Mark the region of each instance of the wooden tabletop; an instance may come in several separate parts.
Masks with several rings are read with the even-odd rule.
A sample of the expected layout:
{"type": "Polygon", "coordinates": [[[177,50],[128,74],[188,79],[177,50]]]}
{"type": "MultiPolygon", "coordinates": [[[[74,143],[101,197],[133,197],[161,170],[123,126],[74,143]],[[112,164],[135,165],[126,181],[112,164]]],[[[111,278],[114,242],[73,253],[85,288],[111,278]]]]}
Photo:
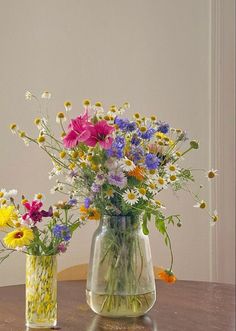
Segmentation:
{"type": "MultiPolygon", "coordinates": [[[[93,313],[87,305],[85,299],[85,281],[58,282],[58,329],[65,331],[108,331],[112,330],[153,331],[229,331],[235,330],[235,286],[226,284],[201,282],[187,281],[178,281],[173,286],[157,280],[157,302],[150,312],[142,318],[130,319],[114,319],[102,318],[93,313]]],[[[24,285],[0,287],[0,331],[25,331],[24,320],[24,285]]]]}

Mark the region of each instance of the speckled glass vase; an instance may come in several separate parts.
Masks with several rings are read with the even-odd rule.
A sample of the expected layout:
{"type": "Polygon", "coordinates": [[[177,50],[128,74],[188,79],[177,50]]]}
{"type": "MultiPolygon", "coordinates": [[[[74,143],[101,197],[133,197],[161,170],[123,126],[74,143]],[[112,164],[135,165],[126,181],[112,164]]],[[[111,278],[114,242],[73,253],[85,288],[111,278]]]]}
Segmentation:
{"type": "Polygon", "coordinates": [[[27,255],[26,262],[26,326],[33,328],[50,328],[56,326],[57,322],[57,256],[41,256],[27,255]]]}

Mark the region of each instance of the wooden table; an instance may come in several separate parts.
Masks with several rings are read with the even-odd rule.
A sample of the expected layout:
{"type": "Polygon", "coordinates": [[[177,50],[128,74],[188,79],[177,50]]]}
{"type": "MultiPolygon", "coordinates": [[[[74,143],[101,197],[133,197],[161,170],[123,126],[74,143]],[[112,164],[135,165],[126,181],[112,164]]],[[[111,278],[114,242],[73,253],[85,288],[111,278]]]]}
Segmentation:
{"type": "MultiPolygon", "coordinates": [[[[102,318],[93,313],[86,304],[85,297],[85,281],[58,282],[58,321],[59,329],[63,331],[99,331],[110,330],[155,331],[229,331],[235,330],[235,287],[232,285],[214,283],[187,281],[178,281],[173,286],[157,280],[157,302],[150,312],[145,317],[134,319],[122,319],[124,320],[102,318]]],[[[4,287],[0,288],[0,331],[21,331],[26,330],[24,323],[24,285],[4,287]]]]}

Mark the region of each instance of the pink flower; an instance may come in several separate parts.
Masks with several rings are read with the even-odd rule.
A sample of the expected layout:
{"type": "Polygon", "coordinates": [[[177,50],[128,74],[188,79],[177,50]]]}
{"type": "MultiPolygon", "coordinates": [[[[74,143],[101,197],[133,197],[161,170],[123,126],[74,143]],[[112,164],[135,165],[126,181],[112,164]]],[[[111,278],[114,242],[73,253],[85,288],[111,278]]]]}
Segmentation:
{"type": "Polygon", "coordinates": [[[28,221],[28,224],[30,220],[33,221],[34,224],[41,221],[43,217],[51,217],[52,215],[52,207],[50,207],[48,211],[40,210],[43,205],[42,202],[41,202],[37,200],[33,200],[31,204],[29,202],[25,202],[24,205],[28,212],[23,215],[22,218],[27,224],[28,221]]]}
{"type": "Polygon", "coordinates": [[[109,149],[111,147],[113,140],[113,138],[109,136],[115,129],[113,126],[108,125],[106,121],[105,120],[101,120],[94,125],[89,128],[90,132],[91,133],[89,138],[85,141],[83,142],[87,145],[93,147],[98,143],[99,143],[101,147],[105,149],[109,149]]]}
{"type": "Polygon", "coordinates": [[[63,143],[66,148],[72,148],[76,146],[79,142],[83,142],[87,140],[90,137],[91,133],[89,129],[92,125],[88,120],[88,112],[86,111],[82,116],[78,116],[76,119],[72,119],[70,124],[69,127],[70,130],[63,140],[63,143]]]}
{"type": "Polygon", "coordinates": [[[64,243],[60,243],[57,248],[59,253],[63,253],[66,252],[67,248],[67,247],[64,243]]]}

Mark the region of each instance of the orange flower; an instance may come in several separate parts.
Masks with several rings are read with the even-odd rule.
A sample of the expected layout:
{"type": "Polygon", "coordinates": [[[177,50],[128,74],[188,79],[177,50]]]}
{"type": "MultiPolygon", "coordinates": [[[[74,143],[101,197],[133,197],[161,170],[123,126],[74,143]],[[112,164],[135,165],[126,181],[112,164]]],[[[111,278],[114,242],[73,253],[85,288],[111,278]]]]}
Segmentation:
{"type": "Polygon", "coordinates": [[[86,208],[83,204],[80,208],[80,211],[82,214],[81,218],[84,219],[84,218],[90,220],[100,220],[100,218],[101,216],[99,211],[95,208],[86,208]]]}
{"type": "Polygon", "coordinates": [[[173,272],[169,270],[164,270],[164,269],[158,273],[158,275],[159,279],[160,279],[168,283],[175,283],[176,281],[176,277],[173,272]]]}
{"type": "Polygon", "coordinates": [[[141,166],[136,166],[134,170],[130,171],[128,174],[129,176],[134,177],[138,180],[141,181],[144,179],[144,168],[140,167],[141,166]]]}

